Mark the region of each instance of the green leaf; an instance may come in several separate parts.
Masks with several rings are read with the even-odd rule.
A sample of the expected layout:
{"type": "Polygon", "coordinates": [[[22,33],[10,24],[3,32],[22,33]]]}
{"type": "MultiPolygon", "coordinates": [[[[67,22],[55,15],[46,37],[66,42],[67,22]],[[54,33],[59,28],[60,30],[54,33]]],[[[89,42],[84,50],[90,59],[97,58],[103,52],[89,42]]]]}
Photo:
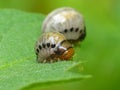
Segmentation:
{"type": "Polygon", "coordinates": [[[46,64],[41,64],[36,62],[36,57],[34,51],[34,46],[36,41],[40,35],[41,34],[40,31],[41,24],[44,18],[44,15],[38,14],[33,14],[15,10],[11,10],[3,9],[5,10],[0,10],[0,90],[15,90],[22,89],[24,90],[29,89],[33,87],[41,86],[49,84],[52,84],[64,82],[71,82],[78,81],[82,79],[90,77],[89,75],[84,75],[81,70],[81,73],[80,70],[81,64],[80,60],[76,61],[74,60],[76,59],[80,59],[76,54],[73,58],[73,61],[66,61],[54,63],[46,64]]]}

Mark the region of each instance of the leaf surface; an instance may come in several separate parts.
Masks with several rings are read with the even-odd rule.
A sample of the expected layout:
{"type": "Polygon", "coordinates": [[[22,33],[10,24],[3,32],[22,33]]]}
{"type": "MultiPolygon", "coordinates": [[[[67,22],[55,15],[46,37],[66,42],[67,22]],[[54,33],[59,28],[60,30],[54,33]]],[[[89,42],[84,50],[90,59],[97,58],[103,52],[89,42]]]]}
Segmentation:
{"type": "Polygon", "coordinates": [[[34,46],[36,41],[41,34],[40,30],[41,24],[45,16],[41,14],[33,14],[15,10],[11,10],[3,9],[5,10],[0,10],[0,90],[13,90],[24,89],[32,87],[36,85],[36,86],[45,85],[48,83],[50,84],[53,83],[67,82],[78,81],[82,79],[87,78],[90,76],[88,75],[84,75],[80,72],[79,65],[81,68],[81,62],[76,62],[74,59],[78,59],[76,55],[73,58],[73,60],[74,61],[66,61],[48,64],[41,64],[36,62],[36,57],[34,51],[34,46]]]}

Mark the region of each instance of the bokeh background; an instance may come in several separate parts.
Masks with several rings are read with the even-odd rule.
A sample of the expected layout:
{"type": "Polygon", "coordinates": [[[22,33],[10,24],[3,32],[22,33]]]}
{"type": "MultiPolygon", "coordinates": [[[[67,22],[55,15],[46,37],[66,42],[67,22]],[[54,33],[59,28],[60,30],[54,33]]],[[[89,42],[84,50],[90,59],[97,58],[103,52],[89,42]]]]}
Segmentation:
{"type": "Polygon", "coordinates": [[[64,83],[60,85],[58,84],[40,88],[46,90],[54,89],[54,90],[58,89],[59,90],[86,90],[120,90],[120,0],[0,0],[0,7],[1,9],[8,8],[12,8],[28,12],[37,13],[47,14],[56,8],[66,6],[72,7],[76,9],[81,12],[84,16],[87,29],[87,36],[81,47],[81,52],[75,52],[80,54],[81,56],[81,60],[85,60],[88,61],[85,66],[85,72],[92,75],[92,78],[78,82],[72,83],[68,83],[66,84],[64,83]]]}

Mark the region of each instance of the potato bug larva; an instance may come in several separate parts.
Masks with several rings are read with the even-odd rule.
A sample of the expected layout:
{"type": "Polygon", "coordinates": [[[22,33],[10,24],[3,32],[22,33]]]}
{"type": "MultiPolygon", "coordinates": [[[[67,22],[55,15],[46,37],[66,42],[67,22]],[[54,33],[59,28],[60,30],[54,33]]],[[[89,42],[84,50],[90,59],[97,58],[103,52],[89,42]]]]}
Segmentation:
{"type": "Polygon", "coordinates": [[[66,39],[63,34],[62,34],[58,32],[45,32],[47,33],[43,33],[40,37],[36,43],[35,47],[35,51],[37,56],[37,61],[43,63],[50,62],[54,62],[60,60],[69,60],[73,55],[74,54],[74,50],[72,46],[66,39]]]}
{"type": "Polygon", "coordinates": [[[65,36],[67,40],[74,41],[81,41],[85,39],[86,35],[86,29],[84,21],[84,18],[82,14],[76,10],[72,8],[68,7],[62,7],[64,8],[59,8],[54,10],[50,13],[48,15],[43,22],[42,26],[42,30],[43,34],[45,32],[53,31],[57,31],[63,34],[65,35],[63,36],[65,36]]]}

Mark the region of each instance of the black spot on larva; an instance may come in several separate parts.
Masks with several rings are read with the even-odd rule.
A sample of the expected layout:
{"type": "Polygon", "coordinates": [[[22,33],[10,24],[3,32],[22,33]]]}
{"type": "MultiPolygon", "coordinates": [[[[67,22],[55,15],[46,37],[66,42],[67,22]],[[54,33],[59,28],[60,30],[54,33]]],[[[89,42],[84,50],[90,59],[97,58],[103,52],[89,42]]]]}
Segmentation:
{"type": "Polygon", "coordinates": [[[46,45],[43,43],[42,46],[44,49],[46,45]]]}
{"type": "Polygon", "coordinates": [[[40,44],[39,47],[40,51],[42,48],[40,44]]]}
{"type": "Polygon", "coordinates": [[[53,48],[57,45],[53,44],[52,43],[51,48],[53,48]]]}
{"type": "Polygon", "coordinates": [[[86,35],[86,27],[84,27],[84,31],[79,38],[80,41],[83,41],[85,39],[86,35]]]}
{"type": "Polygon", "coordinates": [[[36,52],[36,56],[38,52],[39,54],[39,49],[36,49],[37,53],[36,52]]]}
{"type": "Polygon", "coordinates": [[[58,50],[53,52],[56,53],[54,54],[61,55],[61,52],[58,50]]]}
{"type": "Polygon", "coordinates": [[[83,30],[81,28],[80,32],[81,34],[83,30]]]}
{"type": "Polygon", "coordinates": [[[68,30],[66,29],[64,31],[66,34],[68,30]]]}
{"type": "Polygon", "coordinates": [[[61,55],[65,52],[65,49],[61,48],[58,47],[56,51],[53,51],[56,53],[54,54],[61,55]]]}
{"type": "Polygon", "coordinates": [[[73,27],[69,30],[72,32],[74,28],[73,27]]]}
{"type": "Polygon", "coordinates": [[[49,48],[50,47],[50,43],[47,43],[47,47],[49,48]]]}
{"type": "Polygon", "coordinates": [[[78,32],[79,28],[77,28],[76,27],[75,32],[78,32]]]}

